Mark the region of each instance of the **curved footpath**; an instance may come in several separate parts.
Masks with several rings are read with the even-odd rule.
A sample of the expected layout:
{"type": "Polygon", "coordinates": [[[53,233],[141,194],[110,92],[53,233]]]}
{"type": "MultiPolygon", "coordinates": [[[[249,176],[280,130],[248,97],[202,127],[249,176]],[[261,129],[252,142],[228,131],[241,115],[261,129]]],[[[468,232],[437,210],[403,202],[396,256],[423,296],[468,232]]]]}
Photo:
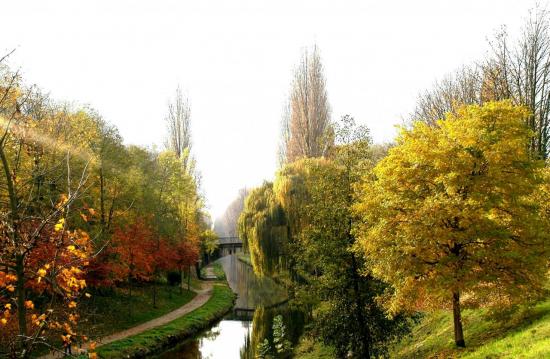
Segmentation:
{"type": "Polygon", "coordinates": [[[156,327],[167,324],[172,321],[184,315],[189,313],[205,304],[209,300],[212,295],[212,290],[213,286],[211,282],[202,282],[202,286],[201,290],[196,290],[197,295],[190,301],[181,307],[162,316],[128,329],[108,336],[100,339],[98,343],[97,347],[135,335],[156,327]]]}
{"type": "MultiPolygon", "coordinates": [[[[194,290],[197,294],[193,299],[177,309],[164,315],[123,331],[115,333],[97,340],[97,349],[104,345],[117,341],[142,333],[146,331],[169,323],[203,306],[212,296],[213,290],[213,286],[212,282],[202,281],[200,290],[194,290]]],[[[40,357],[40,359],[51,359],[64,357],[63,352],[55,352],[40,357]]],[[[87,344],[82,347],[73,347],[72,351],[74,355],[87,351],[87,344]]],[[[207,267],[207,279],[211,277],[215,278],[211,267],[207,267]]]]}

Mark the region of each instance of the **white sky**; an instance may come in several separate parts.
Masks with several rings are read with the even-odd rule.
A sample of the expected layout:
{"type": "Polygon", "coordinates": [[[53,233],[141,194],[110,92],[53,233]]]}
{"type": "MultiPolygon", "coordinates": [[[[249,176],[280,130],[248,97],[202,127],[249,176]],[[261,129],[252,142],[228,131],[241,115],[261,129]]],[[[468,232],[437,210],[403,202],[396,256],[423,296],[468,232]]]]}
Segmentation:
{"type": "Polygon", "coordinates": [[[505,0],[417,1],[282,1],[210,1],[74,1],[3,1],[0,53],[17,48],[10,62],[13,67],[21,67],[27,83],[36,83],[57,99],[89,104],[118,128],[127,143],[162,146],[165,129],[164,118],[168,100],[180,83],[191,99],[194,150],[203,178],[203,186],[214,218],[219,215],[236,195],[239,188],[253,186],[273,176],[276,166],[276,148],[282,109],[289,90],[293,67],[298,63],[302,47],[317,43],[321,52],[334,119],[348,113],[369,126],[376,142],[390,141],[394,135],[394,125],[413,110],[417,94],[447,73],[482,56],[488,48],[486,41],[500,25],[507,24],[510,34],[516,34],[534,2],[505,0]]]}

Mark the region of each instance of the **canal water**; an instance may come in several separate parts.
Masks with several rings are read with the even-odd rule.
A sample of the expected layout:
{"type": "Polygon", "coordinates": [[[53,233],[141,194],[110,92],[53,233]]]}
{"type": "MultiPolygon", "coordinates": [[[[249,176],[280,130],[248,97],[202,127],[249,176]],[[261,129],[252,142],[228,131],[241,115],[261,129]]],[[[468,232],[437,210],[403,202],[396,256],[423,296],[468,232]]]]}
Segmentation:
{"type": "Polygon", "coordinates": [[[223,266],[229,285],[238,296],[232,312],[211,328],[200,334],[195,338],[184,342],[173,349],[161,354],[157,358],[167,359],[171,358],[192,359],[254,359],[259,346],[266,338],[273,349],[273,321],[276,316],[281,315],[285,328],[287,338],[292,344],[296,343],[304,328],[304,315],[299,311],[291,310],[286,303],[287,295],[286,291],[269,278],[256,276],[250,266],[242,262],[234,254],[222,258],[218,260],[223,266]]]}

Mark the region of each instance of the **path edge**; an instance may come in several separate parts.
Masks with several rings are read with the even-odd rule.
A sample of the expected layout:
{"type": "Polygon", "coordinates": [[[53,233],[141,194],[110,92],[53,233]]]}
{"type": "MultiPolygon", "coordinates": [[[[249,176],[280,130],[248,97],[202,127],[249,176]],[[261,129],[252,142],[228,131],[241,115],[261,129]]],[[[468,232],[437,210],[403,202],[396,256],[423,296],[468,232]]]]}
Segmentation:
{"type": "Polygon", "coordinates": [[[96,351],[99,357],[104,359],[115,358],[144,358],[151,355],[158,354],[175,347],[185,340],[191,338],[218,321],[226,315],[233,307],[236,300],[236,294],[231,289],[227,283],[215,283],[212,291],[212,295],[206,303],[200,307],[164,325],[150,329],[138,334],[100,346],[96,351]],[[186,318],[197,317],[192,322],[186,321],[186,318]],[[144,339],[147,343],[135,343],[140,339],[144,339]],[[221,306],[212,312],[214,306],[219,305],[221,306]],[[149,344],[148,338],[154,339],[149,344]]]}

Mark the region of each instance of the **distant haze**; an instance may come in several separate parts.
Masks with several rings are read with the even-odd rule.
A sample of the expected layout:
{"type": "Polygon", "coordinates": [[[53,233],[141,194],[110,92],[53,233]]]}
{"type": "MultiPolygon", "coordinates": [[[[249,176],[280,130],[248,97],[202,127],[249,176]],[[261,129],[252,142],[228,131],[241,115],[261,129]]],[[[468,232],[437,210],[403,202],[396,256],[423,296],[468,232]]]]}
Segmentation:
{"type": "Polygon", "coordinates": [[[4,31],[0,39],[0,52],[17,49],[10,61],[12,67],[21,68],[26,81],[37,84],[58,99],[90,104],[107,120],[116,125],[127,143],[161,147],[165,130],[164,118],[168,101],[179,84],[190,97],[193,134],[193,149],[203,176],[203,186],[214,218],[220,215],[243,187],[252,187],[273,176],[276,166],[276,150],[281,115],[288,92],[293,68],[299,60],[301,48],[315,44],[319,46],[327,80],[327,86],[334,119],[348,113],[369,126],[376,142],[391,141],[395,133],[394,126],[412,111],[417,94],[447,73],[482,56],[488,49],[487,40],[501,24],[507,24],[510,33],[515,34],[534,3],[530,1],[493,0],[437,1],[274,1],[267,4],[257,1],[41,1],[10,1],[2,5],[4,31]]]}

